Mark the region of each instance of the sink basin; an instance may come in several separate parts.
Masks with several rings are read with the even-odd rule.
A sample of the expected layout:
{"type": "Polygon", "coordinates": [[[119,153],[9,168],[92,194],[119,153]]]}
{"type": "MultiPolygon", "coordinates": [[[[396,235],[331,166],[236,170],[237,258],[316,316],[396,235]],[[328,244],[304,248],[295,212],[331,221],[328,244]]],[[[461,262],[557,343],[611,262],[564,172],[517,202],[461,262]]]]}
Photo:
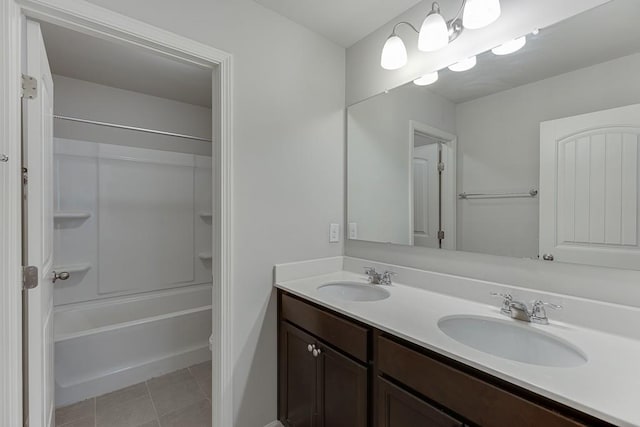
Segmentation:
{"type": "Polygon", "coordinates": [[[463,344],[483,352],[499,357],[515,361],[536,365],[552,367],[575,367],[586,363],[587,359],[583,352],[568,342],[552,335],[532,328],[528,323],[519,324],[514,321],[501,320],[478,316],[448,316],[439,320],[438,326],[446,335],[463,344]]]}
{"type": "Polygon", "coordinates": [[[356,282],[336,282],[322,285],[317,288],[319,294],[328,297],[349,301],[357,301],[361,302],[372,301],[377,301],[385,299],[389,297],[390,293],[386,290],[376,285],[365,284],[356,282]]]}

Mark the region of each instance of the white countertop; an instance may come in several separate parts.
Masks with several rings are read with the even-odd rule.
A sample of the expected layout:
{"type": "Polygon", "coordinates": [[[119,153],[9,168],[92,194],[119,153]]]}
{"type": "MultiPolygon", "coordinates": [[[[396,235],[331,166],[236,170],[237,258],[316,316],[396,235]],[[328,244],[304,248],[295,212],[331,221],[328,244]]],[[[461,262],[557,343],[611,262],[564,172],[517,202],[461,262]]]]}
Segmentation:
{"type": "Polygon", "coordinates": [[[500,314],[498,305],[489,305],[396,283],[383,287],[390,292],[390,297],[384,300],[369,302],[354,302],[328,298],[317,293],[317,287],[323,284],[340,281],[353,281],[366,283],[365,276],[345,271],[276,282],[276,287],[416,344],[439,353],[573,408],[620,426],[640,426],[640,341],[591,329],[551,320],[549,325],[522,324],[554,335],[568,341],[582,350],[588,357],[587,363],[577,367],[566,368],[546,367],[508,360],[479,351],[458,342],[444,334],[436,325],[441,317],[453,315],[477,315],[516,322],[500,314]]]}

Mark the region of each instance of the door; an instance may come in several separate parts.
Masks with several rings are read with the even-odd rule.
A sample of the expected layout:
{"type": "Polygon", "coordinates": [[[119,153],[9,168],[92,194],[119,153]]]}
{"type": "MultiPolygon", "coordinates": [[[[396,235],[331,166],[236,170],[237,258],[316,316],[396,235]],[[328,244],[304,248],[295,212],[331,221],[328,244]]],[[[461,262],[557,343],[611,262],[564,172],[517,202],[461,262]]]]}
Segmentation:
{"type": "Polygon", "coordinates": [[[280,339],[280,389],[282,394],[280,398],[280,419],[287,427],[316,427],[316,398],[317,380],[316,359],[310,350],[316,341],[313,337],[305,333],[286,322],[281,322],[280,339]]]}
{"type": "Polygon", "coordinates": [[[640,162],[639,138],[640,134],[640,104],[623,107],[541,123],[540,196],[540,256],[550,260],[621,268],[640,269],[639,207],[640,175],[638,169],[640,162]]]}
{"type": "Polygon", "coordinates": [[[51,280],[52,269],[53,209],[53,84],[39,24],[32,21],[26,21],[26,74],[37,79],[37,93],[33,99],[23,99],[23,165],[27,169],[28,181],[25,190],[23,220],[25,228],[24,239],[24,264],[37,267],[39,274],[39,286],[25,291],[25,352],[23,356],[25,368],[25,424],[34,427],[54,426],[53,317],[53,292],[51,280]]]}
{"type": "Polygon", "coordinates": [[[324,346],[319,346],[321,352],[318,358],[319,363],[318,376],[318,388],[320,415],[320,425],[327,427],[367,427],[367,406],[368,394],[367,379],[368,371],[366,367],[324,346]]]}
{"type": "Polygon", "coordinates": [[[413,171],[413,245],[434,248],[440,248],[440,242],[438,234],[440,227],[440,173],[438,167],[440,160],[440,151],[438,142],[415,147],[413,151],[412,167],[413,171]]]}
{"type": "Polygon", "coordinates": [[[378,376],[377,382],[378,388],[378,398],[376,408],[378,412],[377,418],[376,427],[414,427],[419,426],[442,427],[462,427],[464,424],[418,398],[398,387],[383,379],[378,376]]]}

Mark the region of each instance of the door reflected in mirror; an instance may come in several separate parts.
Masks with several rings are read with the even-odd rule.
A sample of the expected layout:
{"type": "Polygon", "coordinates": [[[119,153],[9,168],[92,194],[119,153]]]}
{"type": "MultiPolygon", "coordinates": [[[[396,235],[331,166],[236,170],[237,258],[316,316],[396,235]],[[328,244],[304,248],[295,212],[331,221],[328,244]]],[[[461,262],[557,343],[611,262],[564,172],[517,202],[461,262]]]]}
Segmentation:
{"type": "Polygon", "coordinates": [[[500,255],[634,269],[640,269],[640,147],[640,28],[633,17],[640,16],[640,1],[615,0],[527,36],[526,45],[511,54],[487,52],[478,56],[475,68],[461,73],[439,69],[439,78],[428,85],[407,84],[348,107],[348,220],[351,239],[500,255]]]}

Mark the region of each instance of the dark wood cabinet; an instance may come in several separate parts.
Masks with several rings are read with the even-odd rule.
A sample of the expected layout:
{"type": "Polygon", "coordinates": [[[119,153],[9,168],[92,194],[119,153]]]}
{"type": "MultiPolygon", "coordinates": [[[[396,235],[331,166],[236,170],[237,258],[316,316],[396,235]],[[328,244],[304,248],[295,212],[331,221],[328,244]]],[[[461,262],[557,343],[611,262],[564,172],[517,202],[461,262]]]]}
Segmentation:
{"type": "Polygon", "coordinates": [[[280,419],[287,427],[366,427],[368,423],[367,413],[368,407],[368,371],[367,367],[334,350],[323,342],[287,322],[282,321],[280,325],[280,358],[279,362],[280,404],[280,419]]]}
{"type": "Polygon", "coordinates": [[[278,295],[279,340],[279,367],[278,418],[287,427],[447,427],[462,426],[503,427],[554,427],[613,426],[598,419],[434,352],[279,290],[278,295]]]}
{"type": "Polygon", "coordinates": [[[313,337],[290,325],[283,322],[280,329],[280,373],[281,413],[284,421],[291,427],[315,427],[316,423],[314,421],[317,415],[316,406],[317,372],[316,365],[316,359],[308,350],[308,346],[316,341],[313,337]]]}
{"type": "Polygon", "coordinates": [[[383,378],[377,377],[377,384],[378,396],[376,401],[377,421],[376,427],[415,427],[419,426],[442,427],[461,427],[465,424],[450,416],[426,402],[401,388],[394,385],[383,378]]]}
{"type": "Polygon", "coordinates": [[[346,357],[326,346],[320,345],[322,352],[319,361],[320,425],[328,427],[367,427],[368,378],[368,368],[346,357]]]}

